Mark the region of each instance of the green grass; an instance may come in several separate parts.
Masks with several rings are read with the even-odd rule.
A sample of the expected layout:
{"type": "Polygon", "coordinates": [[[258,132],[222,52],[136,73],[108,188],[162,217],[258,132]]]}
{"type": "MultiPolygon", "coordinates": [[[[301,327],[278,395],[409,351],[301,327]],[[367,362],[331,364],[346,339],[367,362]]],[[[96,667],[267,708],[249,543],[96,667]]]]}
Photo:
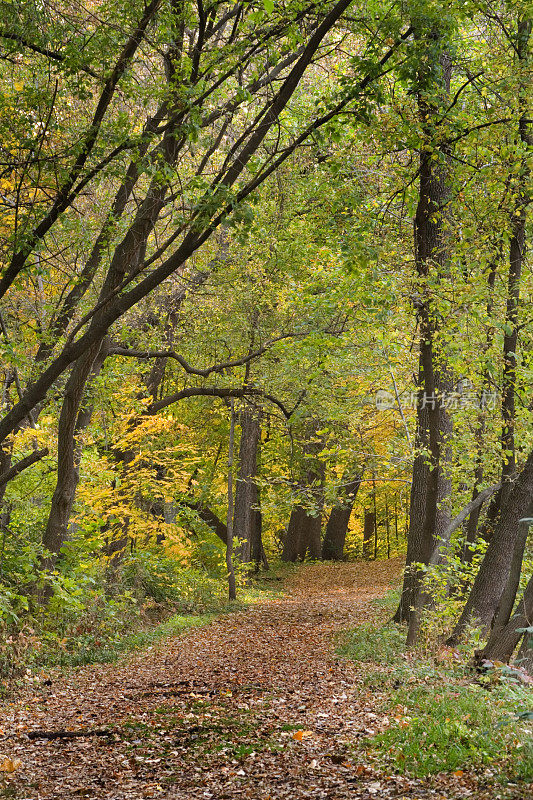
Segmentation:
{"type": "Polygon", "coordinates": [[[54,639],[50,641],[48,647],[41,652],[37,664],[41,666],[51,666],[72,667],[96,663],[105,663],[114,662],[124,654],[151,646],[172,636],[177,635],[190,628],[206,625],[214,619],[216,615],[212,613],[204,614],[177,614],[164,621],[149,628],[142,629],[126,634],[120,631],[107,637],[97,636],[80,636],[70,640],[67,647],[54,647],[54,639]]]}
{"type": "Polygon", "coordinates": [[[218,597],[212,598],[208,605],[204,604],[201,613],[177,613],[165,620],[141,627],[141,620],[132,618],[131,626],[139,625],[138,629],[125,633],[122,621],[118,620],[116,630],[111,626],[107,629],[103,626],[93,634],[84,634],[70,637],[67,642],[59,643],[60,636],[53,632],[33,663],[34,666],[49,666],[73,667],[95,663],[107,663],[115,661],[127,653],[155,645],[160,641],[179,634],[188,629],[208,624],[220,615],[244,610],[268,597],[279,593],[283,588],[282,576],[288,572],[281,567],[267,573],[259,573],[260,577],[254,578],[247,584],[238,588],[238,601],[231,602],[226,598],[225,587],[221,584],[221,591],[218,597]]]}
{"type": "Polygon", "coordinates": [[[400,655],[405,651],[405,633],[395,625],[384,625],[377,628],[375,624],[367,623],[344,635],[338,649],[339,654],[354,661],[380,665],[389,665],[398,663],[400,655]]]}
{"type": "Polygon", "coordinates": [[[530,726],[516,722],[516,713],[525,701],[524,693],[518,692],[514,698],[502,690],[494,703],[493,692],[475,684],[440,686],[433,680],[429,685],[404,688],[396,693],[394,701],[408,710],[402,711],[385,732],[376,736],[370,743],[373,749],[385,756],[387,762],[399,770],[421,777],[440,772],[485,767],[505,761],[504,773],[510,778],[529,779],[533,778],[533,748],[527,732],[530,726]],[[509,726],[498,726],[509,715],[509,726]]]}
{"type": "Polygon", "coordinates": [[[362,741],[366,757],[381,768],[423,778],[440,772],[493,769],[502,781],[533,780],[533,721],[517,717],[533,706],[531,689],[507,680],[483,685],[465,662],[450,660],[443,663],[428,655],[404,651],[405,630],[392,624],[374,626],[366,624],[344,635],[338,649],[339,655],[362,664],[362,682],[375,691],[376,712],[388,718],[390,723],[386,730],[362,741]]]}

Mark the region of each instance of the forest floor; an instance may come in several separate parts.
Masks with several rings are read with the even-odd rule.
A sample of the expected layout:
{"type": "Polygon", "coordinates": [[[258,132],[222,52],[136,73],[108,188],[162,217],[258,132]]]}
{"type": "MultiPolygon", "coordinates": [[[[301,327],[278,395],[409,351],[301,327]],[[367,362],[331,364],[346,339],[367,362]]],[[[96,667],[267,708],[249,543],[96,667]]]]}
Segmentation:
{"type": "Polygon", "coordinates": [[[365,666],[336,656],[336,633],[376,618],[375,601],[398,577],[401,562],[395,560],[366,564],[312,565],[302,567],[288,579],[285,591],[248,610],[230,614],[114,664],[90,666],[27,681],[28,688],[0,710],[0,761],[4,760],[4,772],[0,777],[0,798],[85,798],[122,800],[140,798],[281,800],[285,798],[325,798],[329,800],[387,798],[416,800],[459,798],[491,799],[528,797],[527,786],[507,787],[467,771],[421,779],[398,776],[369,765],[358,742],[385,728],[389,721],[376,711],[375,688],[365,684],[365,666]]]}

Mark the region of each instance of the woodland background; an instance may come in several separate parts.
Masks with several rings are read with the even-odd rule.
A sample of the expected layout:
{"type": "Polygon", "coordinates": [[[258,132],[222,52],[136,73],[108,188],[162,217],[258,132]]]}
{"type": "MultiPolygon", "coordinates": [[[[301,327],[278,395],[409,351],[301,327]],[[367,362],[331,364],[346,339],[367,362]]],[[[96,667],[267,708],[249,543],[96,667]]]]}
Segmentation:
{"type": "Polygon", "coordinates": [[[2,415],[0,422],[0,670],[8,678],[28,663],[89,661],[124,636],[176,612],[220,609],[230,574],[230,595],[249,592],[249,575],[283,559],[379,559],[406,553],[408,568],[395,620],[408,623],[409,644],[429,635],[483,649],[483,658],[507,661],[519,652],[520,666],[533,669],[531,554],[526,518],[533,517],[532,280],[529,256],[531,182],[531,7],[525,0],[372,2],[128,0],[3,2],[0,27],[0,300],[2,415]]]}

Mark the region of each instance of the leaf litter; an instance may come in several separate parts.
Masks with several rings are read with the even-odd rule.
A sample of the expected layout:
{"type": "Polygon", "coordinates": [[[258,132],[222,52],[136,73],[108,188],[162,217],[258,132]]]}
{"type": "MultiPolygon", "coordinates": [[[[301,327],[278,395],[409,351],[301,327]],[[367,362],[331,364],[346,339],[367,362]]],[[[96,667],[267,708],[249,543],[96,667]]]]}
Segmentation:
{"type": "Polygon", "coordinates": [[[402,569],[398,559],[371,563],[306,565],[290,576],[285,593],[248,610],[221,617],[208,625],[187,632],[112,665],[92,665],[61,675],[32,680],[20,697],[2,707],[0,742],[0,797],[40,800],[75,798],[130,800],[135,798],[284,800],[288,798],[426,800],[525,798],[524,788],[491,784],[474,773],[460,770],[420,780],[387,773],[368,763],[358,741],[386,729],[389,719],[378,712],[379,688],[364,685],[365,666],[335,657],[335,633],[369,621],[376,615],[371,602],[383,595],[402,569]]]}

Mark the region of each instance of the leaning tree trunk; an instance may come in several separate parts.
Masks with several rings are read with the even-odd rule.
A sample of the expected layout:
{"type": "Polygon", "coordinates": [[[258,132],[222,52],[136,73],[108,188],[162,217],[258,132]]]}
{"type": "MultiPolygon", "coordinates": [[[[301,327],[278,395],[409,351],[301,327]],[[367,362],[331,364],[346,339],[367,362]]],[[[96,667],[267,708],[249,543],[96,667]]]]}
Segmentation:
{"type": "Polygon", "coordinates": [[[43,569],[52,568],[60,553],[61,548],[66,539],[71,512],[79,479],[79,470],[82,448],[81,436],[90,421],[92,408],[81,406],[87,380],[92,373],[95,377],[100,372],[107,354],[107,340],[103,340],[98,347],[91,348],[74,366],[65,388],[58,429],[58,462],[56,486],[52,498],[50,510],[42,541],[46,553],[42,561],[43,569]]]}
{"type": "MultiPolygon", "coordinates": [[[[524,521],[519,523],[519,528],[514,547],[510,567],[509,576],[506,585],[499,603],[492,630],[493,634],[497,635],[499,630],[503,629],[509,620],[513,610],[519,586],[525,549],[527,541],[529,529],[529,523],[524,521]]],[[[526,517],[530,518],[533,514],[533,502],[531,502],[526,512],[526,517]]]]}
{"type": "MultiPolygon", "coordinates": [[[[0,447],[0,475],[7,474],[11,466],[12,460],[12,442],[4,442],[0,447]]],[[[0,485],[0,513],[1,511],[8,483],[6,481],[0,485]]]]}
{"type": "Polygon", "coordinates": [[[530,642],[531,634],[523,634],[523,629],[533,626],[533,577],[531,577],[527,585],[522,598],[515,612],[504,627],[493,631],[483,651],[479,654],[477,658],[508,662],[511,658],[523,635],[524,637],[524,644],[517,659],[518,666],[523,666],[530,671],[531,664],[520,664],[520,658],[529,659],[530,642]]]}
{"type": "MultiPolygon", "coordinates": [[[[501,439],[503,451],[502,488],[499,500],[502,507],[484,559],[463,612],[450,638],[450,642],[455,642],[461,636],[470,618],[486,630],[492,621],[503,598],[507,608],[510,600],[504,593],[510,574],[519,528],[518,520],[525,515],[533,492],[533,454],[530,455],[519,478],[513,483],[516,468],[514,428],[515,416],[516,359],[519,324],[520,281],[525,259],[526,243],[526,215],[529,199],[527,184],[530,173],[526,156],[522,156],[519,171],[512,176],[515,201],[512,209],[507,302],[505,322],[502,406],[502,435],[501,439]]],[[[529,149],[533,146],[533,138],[529,131],[527,95],[529,58],[528,51],[532,21],[524,17],[519,20],[516,51],[518,64],[518,95],[519,113],[518,132],[520,143],[529,149]]]]}
{"type": "Polygon", "coordinates": [[[525,516],[533,496],[533,450],[529,456],[523,469],[515,482],[503,508],[467,601],[459,620],[448,642],[452,645],[456,644],[468,624],[472,622],[486,631],[490,626],[508,580],[511,566],[511,560],[519,528],[519,520],[525,516]]]}
{"type": "MultiPolygon", "coordinates": [[[[93,365],[106,339],[105,335],[96,337],[95,342],[74,364],[66,386],[60,418],[58,436],[58,466],[57,481],[43,543],[44,547],[56,558],[65,537],[70,513],[78,482],[77,467],[76,423],[81,406],[85,387],[93,365]]],[[[130,226],[115,249],[107,275],[100,290],[97,309],[89,325],[89,330],[97,330],[105,317],[110,299],[127,276],[132,274],[144,260],[149,237],[153,230],[167,199],[168,186],[161,183],[159,177],[152,180],[145,197],[140,205],[130,226]]],[[[174,132],[169,130],[164,135],[161,146],[161,156],[167,164],[174,164],[179,151],[179,142],[174,132]]]]}
{"type": "Polygon", "coordinates": [[[198,516],[213,532],[225,546],[227,543],[227,528],[226,524],[222,522],[215,512],[210,508],[206,506],[200,501],[189,501],[180,497],[179,503],[196,511],[198,516]]]}
{"type": "Polygon", "coordinates": [[[354,504],[361,483],[362,475],[357,475],[346,484],[343,479],[343,484],[339,493],[336,505],[332,508],[326,529],[322,546],[322,558],[326,560],[334,560],[339,561],[343,560],[345,543],[348,527],[354,504]]]}
{"type": "MultiPolygon", "coordinates": [[[[522,642],[515,661],[516,665],[526,670],[529,675],[533,678],[533,633],[526,631],[523,636],[522,642]]],[[[528,597],[527,613],[524,614],[525,628],[533,628],[533,586],[531,589],[531,596],[528,597]]],[[[533,584],[533,578],[529,580],[529,585],[533,584]]],[[[524,611],[526,601],[524,596],[524,611]]]]}

